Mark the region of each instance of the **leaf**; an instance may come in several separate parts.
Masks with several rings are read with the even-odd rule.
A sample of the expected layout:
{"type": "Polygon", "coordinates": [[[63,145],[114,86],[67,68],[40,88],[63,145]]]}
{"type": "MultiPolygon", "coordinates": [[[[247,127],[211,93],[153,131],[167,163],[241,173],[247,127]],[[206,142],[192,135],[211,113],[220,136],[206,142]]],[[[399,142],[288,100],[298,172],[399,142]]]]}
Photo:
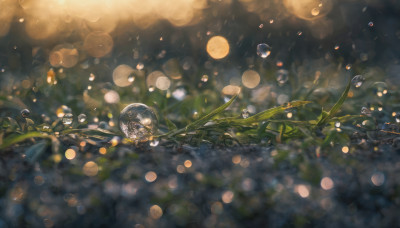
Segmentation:
{"type": "Polygon", "coordinates": [[[167,118],[165,118],[165,121],[168,128],[168,130],[173,131],[171,130],[176,130],[177,128],[175,124],[167,118]]]}
{"type": "Polygon", "coordinates": [[[26,140],[30,138],[49,138],[50,136],[46,134],[44,134],[40,132],[31,132],[21,135],[16,135],[18,136],[13,135],[8,137],[3,140],[3,144],[0,145],[0,149],[3,149],[8,147],[12,145],[26,140]]]}
{"type": "Polygon", "coordinates": [[[284,106],[280,106],[263,111],[248,118],[244,119],[231,118],[221,119],[217,121],[225,121],[232,122],[243,125],[250,124],[258,122],[260,122],[268,120],[274,116],[283,112],[287,109],[288,109],[304,105],[311,103],[310,101],[293,101],[288,103],[288,105],[284,106]]]}
{"type": "Polygon", "coordinates": [[[186,131],[192,130],[202,126],[205,124],[215,116],[223,111],[232,104],[235,99],[236,99],[237,95],[234,95],[229,101],[211,112],[205,116],[194,122],[185,127],[186,131]]]}
{"type": "Polygon", "coordinates": [[[320,126],[324,124],[332,118],[340,109],[347,97],[350,89],[351,84],[351,80],[350,79],[344,91],[339,99],[336,103],[331,109],[330,111],[326,113],[323,110],[319,118],[319,120],[317,124],[317,126],[320,126]]]}
{"type": "Polygon", "coordinates": [[[43,153],[46,149],[48,144],[46,141],[47,140],[43,140],[32,146],[25,152],[26,158],[31,164],[37,161],[37,160],[43,153]]]}
{"type": "Polygon", "coordinates": [[[94,135],[107,136],[112,137],[110,136],[115,136],[116,134],[110,131],[99,128],[95,129],[83,128],[85,129],[67,129],[62,131],[61,134],[65,135],[75,133],[80,133],[92,136],[94,135]]]}

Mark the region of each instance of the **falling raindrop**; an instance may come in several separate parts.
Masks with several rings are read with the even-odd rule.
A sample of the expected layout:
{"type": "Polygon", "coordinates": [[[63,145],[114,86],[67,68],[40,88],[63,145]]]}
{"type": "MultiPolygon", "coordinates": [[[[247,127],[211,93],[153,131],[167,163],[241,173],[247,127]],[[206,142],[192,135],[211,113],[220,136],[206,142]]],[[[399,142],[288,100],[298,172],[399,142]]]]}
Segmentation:
{"type": "Polygon", "coordinates": [[[268,45],[264,43],[262,43],[257,45],[257,55],[258,55],[262,58],[266,58],[270,55],[271,51],[271,47],[268,45]]]}
{"type": "Polygon", "coordinates": [[[127,137],[134,140],[139,141],[148,141],[151,136],[157,131],[158,123],[157,117],[153,110],[147,106],[143,104],[139,103],[134,103],[125,107],[121,112],[119,119],[119,124],[120,128],[125,135],[127,137]]]}
{"type": "Polygon", "coordinates": [[[78,115],[78,122],[80,123],[84,123],[86,121],[87,117],[86,115],[82,113],[83,114],[78,115]]]}
{"type": "Polygon", "coordinates": [[[356,75],[356,77],[355,75],[351,81],[352,85],[356,88],[357,88],[361,87],[363,83],[365,80],[364,76],[360,75],[356,75]]]}
{"type": "Polygon", "coordinates": [[[71,125],[73,121],[73,114],[69,113],[68,113],[64,115],[62,121],[64,125],[71,125]]]}
{"type": "Polygon", "coordinates": [[[276,75],[276,79],[279,84],[279,85],[283,85],[284,84],[288,81],[289,77],[289,73],[288,71],[284,69],[281,69],[277,71],[276,75]]]}
{"type": "Polygon", "coordinates": [[[242,118],[246,119],[247,118],[249,117],[250,113],[247,109],[243,109],[241,114],[242,118]]]}
{"type": "Polygon", "coordinates": [[[20,110],[22,111],[20,112],[22,117],[24,118],[28,118],[30,115],[30,111],[27,109],[22,109],[24,110],[20,110]]]}

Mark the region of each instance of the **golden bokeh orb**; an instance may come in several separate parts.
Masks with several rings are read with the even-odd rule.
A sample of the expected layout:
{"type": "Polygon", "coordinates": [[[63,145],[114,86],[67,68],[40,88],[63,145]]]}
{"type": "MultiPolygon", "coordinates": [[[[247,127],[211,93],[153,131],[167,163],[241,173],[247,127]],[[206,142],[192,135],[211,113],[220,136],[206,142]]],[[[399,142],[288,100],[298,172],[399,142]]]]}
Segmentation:
{"type": "Polygon", "coordinates": [[[226,38],[221,36],[214,36],[208,41],[206,49],[208,54],[213,58],[216,59],[220,59],[224,58],[228,55],[230,51],[230,47],[228,42],[226,38]]]}

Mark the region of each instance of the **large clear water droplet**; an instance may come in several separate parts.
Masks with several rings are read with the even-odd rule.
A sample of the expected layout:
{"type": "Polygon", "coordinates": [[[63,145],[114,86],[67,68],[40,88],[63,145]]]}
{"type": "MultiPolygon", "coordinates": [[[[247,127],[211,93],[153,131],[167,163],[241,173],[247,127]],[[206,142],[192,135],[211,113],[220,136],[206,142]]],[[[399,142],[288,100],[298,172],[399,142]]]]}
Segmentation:
{"type": "Polygon", "coordinates": [[[82,115],[81,113],[78,117],[78,122],[80,123],[84,123],[86,121],[87,117],[86,115],[82,113],[82,115]]]}
{"type": "Polygon", "coordinates": [[[28,118],[30,115],[30,110],[26,109],[22,109],[24,110],[20,110],[22,111],[20,112],[22,117],[24,118],[28,118]]]}
{"type": "Polygon", "coordinates": [[[73,114],[69,113],[68,113],[64,115],[62,119],[63,124],[66,125],[71,125],[73,121],[73,114]]]}
{"type": "Polygon", "coordinates": [[[283,85],[284,84],[288,81],[289,77],[289,73],[288,71],[284,69],[281,69],[277,71],[276,75],[276,79],[279,84],[279,85],[283,85]]]}
{"type": "Polygon", "coordinates": [[[381,97],[382,97],[388,94],[388,87],[386,83],[384,82],[375,82],[373,85],[373,91],[376,96],[381,97]]]}
{"type": "Polygon", "coordinates": [[[151,136],[156,133],[158,125],[158,120],[156,115],[152,109],[145,105],[140,103],[134,103],[127,106],[121,111],[119,119],[119,125],[121,130],[125,135],[128,138],[138,141],[148,141],[151,136]]]}
{"type": "Polygon", "coordinates": [[[357,88],[361,87],[363,83],[365,80],[364,76],[360,75],[356,75],[356,77],[355,75],[351,81],[352,85],[356,88],[357,88]]]}
{"type": "Polygon", "coordinates": [[[266,58],[270,55],[271,51],[271,47],[268,45],[264,43],[262,43],[257,45],[257,55],[258,55],[262,58],[266,58]]]}

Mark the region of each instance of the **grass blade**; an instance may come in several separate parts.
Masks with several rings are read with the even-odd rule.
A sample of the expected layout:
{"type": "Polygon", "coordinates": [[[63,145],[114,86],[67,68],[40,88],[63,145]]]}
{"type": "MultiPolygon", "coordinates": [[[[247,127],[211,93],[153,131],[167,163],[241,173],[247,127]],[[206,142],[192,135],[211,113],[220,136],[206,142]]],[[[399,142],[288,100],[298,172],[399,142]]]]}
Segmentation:
{"type": "Polygon", "coordinates": [[[204,125],[205,124],[218,114],[225,110],[228,107],[232,104],[235,99],[236,99],[237,95],[234,95],[229,101],[211,112],[205,116],[198,120],[185,127],[186,131],[195,129],[204,125]]]}
{"type": "Polygon", "coordinates": [[[250,117],[245,119],[232,118],[222,119],[218,121],[223,121],[234,122],[234,123],[246,125],[258,122],[266,121],[274,116],[283,112],[287,109],[288,109],[304,105],[311,103],[310,101],[292,101],[294,102],[289,102],[288,105],[284,106],[280,106],[263,111],[250,117]]]}
{"type": "Polygon", "coordinates": [[[7,138],[3,140],[3,144],[1,146],[0,144],[0,149],[3,149],[8,147],[12,145],[23,141],[30,138],[49,138],[49,135],[41,133],[42,132],[31,132],[24,134],[15,136],[15,135],[7,137],[7,138]]]}
{"type": "Polygon", "coordinates": [[[351,84],[351,80],[350,79],[344,91],[339,99],[336,103],[331,109],[330,111],[325,113],[324,115],[323,112],[320,116],[319,120],[316,125],[319,126],[323,125],[324,124],[330,120],[340,109],[347,97],[350,89],[351,84]]]}

